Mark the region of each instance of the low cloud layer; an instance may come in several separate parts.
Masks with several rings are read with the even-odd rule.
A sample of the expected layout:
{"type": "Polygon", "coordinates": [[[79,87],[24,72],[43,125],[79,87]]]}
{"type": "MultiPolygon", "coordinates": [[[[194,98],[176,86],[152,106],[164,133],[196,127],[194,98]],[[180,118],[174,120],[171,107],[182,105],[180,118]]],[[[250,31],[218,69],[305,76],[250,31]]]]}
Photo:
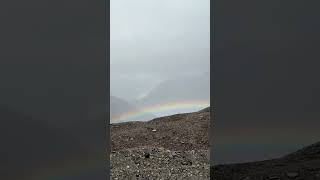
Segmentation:
{"type": "Polygon", "coordinates": [[[129,100],[135,99],[145,95],[153,88],[154,88],[161,82],[170,79],[176,79],[182,76],[187,76],[199,75],[209,71],[210,57],[210,18],[209,14],[210,10],[210,0],[204,0],[200,1],[192,0],[166,0],[160,1],[140,0],[136,1],[122,0],[115,0],[111,2],[111,68],[111,93],[116,96],[129,100]]]}

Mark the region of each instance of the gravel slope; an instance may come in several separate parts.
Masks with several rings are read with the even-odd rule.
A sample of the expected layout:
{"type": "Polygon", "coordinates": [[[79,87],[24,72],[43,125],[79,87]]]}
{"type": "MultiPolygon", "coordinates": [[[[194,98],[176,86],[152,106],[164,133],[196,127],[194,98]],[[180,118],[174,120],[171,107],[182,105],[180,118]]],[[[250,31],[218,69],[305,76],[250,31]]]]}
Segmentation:
{"type": "Polygon", "coordinates": [[[130,122],[111,125],[111,151],[112,179],[200,179],[198,180],[210,179],[209,150],[209,137],[208,133],[210,118],[210,112],[208,107],[202,111],[157,118],[147,122],[130,122]]]}

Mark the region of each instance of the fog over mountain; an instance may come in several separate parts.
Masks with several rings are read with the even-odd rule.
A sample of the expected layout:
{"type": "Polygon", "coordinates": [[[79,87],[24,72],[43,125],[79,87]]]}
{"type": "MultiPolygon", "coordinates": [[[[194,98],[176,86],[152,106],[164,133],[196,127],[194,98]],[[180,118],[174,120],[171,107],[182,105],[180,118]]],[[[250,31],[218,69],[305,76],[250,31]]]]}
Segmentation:
{"type": "Polygon", "coordinates": [[[174,109],[168,112],[159,112],[158,116],[183,112],[192,111],[196,111],[205,107],[209,106],[210,100],[210,72],[195,76],[190,76],[180,77],[173,79],[168,80],[161,83],[144,97],[137,101],[141,107],[158,106],[164,106],[171,103],[176,105],[173,106],[177,106],[177,109],[174,109]],[[191,103],[200,104],[201,102],[201,107],[191,107],[193,106],[180,108],[178,107],[187,103],[191,103]]]}
{"type": "MultiPolygon", "coordinates": [[[[136,1],[122,0],[111,1],[110,48],[110,88],[113,96],[118,97],[140,108],[140,114],[143,114],[155,104],[166,103],[174,103],[178,101],[208,100],[209,94],[209,77],[210,67],[210,0],[204,0],[200,1],[192,0],[164,0],[160,1],[140,0],[136,1]]],[[[164,107],[153,107],[150,113],[156,112],[160,109],[164,110],[164,107]]],[[[178,105],[176,105],[166,109],[178,108],[178,105]]],[[[126,104],[123,109],[127,109],[126,104]]],[[[190,111],[190,109],[185,109],[185,111],[190,111]]]]}
{"type": "Polygon", "coordinates": [[[128,102],[120,98],[112,96],[110,96],[110,121],[111,123],[115,123],[123,121],[139,121],[150,120],[155,117],[155,116],[149,113],[145,113],[143,116],[128,118],[130,119],[122,119],[121,116],[124,115],[129,112],[134,111],[139,109],[139,106],[136,105],[128,102]]]}
{"type": "Polygon", "coordinates": [[[210,79],[209,72],[196,76],[177,77],[178,78],[165,81],[161,83],[147,94],[143,97],[132,101],[127,101],[121,98],[110,95],[110,111],[111,123],[123,121],[141,121],[150,120],[155,117],[163,116],[178,113],[182,113],[186,112],[195,111],[209,106],[210,102],[210,79]]]}
{"type": "Polygon", "coordinates": [[[210,72],[198,76],[182,77],[174,79],[170,79],[162,82],[155,88],[151,91],[144,97],[140,99],[141,103],[148,104],[156,103],[160,103],[176,101],[183,101],[187,97],[192,100],[210,100],[210,72]]]}

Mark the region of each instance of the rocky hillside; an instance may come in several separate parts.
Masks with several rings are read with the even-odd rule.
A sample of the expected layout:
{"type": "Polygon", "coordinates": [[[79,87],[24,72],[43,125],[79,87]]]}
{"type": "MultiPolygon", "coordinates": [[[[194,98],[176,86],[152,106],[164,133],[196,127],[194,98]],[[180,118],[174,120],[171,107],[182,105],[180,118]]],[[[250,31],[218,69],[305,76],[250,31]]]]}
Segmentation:
{"type": "Polygon", "coordinates": [[[210,112],[208,107],[206,109],[198,112],[182,114],[158,118],[145,122],[130,122],[111,125],[111,153],[112,179],[179,179],[183,178],[190,179],[209,179],[209,158],[209,137],[208,133],[210,118],[210,112]]]}
{"type": "Polygon", "coordinates": [[[292,179],[299,180],[320,180],[320,142],[311,145],[296,152],[283,157],[282,158],[264,161],[240,164],[222,165],[211,167],[211,175],[212,179],[217,180],[288,180],[292,179]]]}

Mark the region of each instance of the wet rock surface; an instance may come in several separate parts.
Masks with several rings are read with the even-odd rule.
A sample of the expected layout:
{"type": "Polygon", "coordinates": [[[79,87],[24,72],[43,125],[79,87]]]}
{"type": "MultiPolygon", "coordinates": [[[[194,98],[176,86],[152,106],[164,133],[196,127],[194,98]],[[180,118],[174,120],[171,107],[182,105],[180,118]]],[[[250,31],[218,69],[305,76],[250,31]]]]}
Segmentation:
{"type": "Polygon", "coordinates": [[[270,180],[320,180],[320,143],[317,143],[302,149],[296,152],[283,157],[282,158],[264,161],[248,163],[239,164],[221,165],[211,167],[211,179],[218,180],[270,180]]]}
{"type": "Polygon", "coordinates": [[[111,179],[115,180],[128,179],[179,179],[201,180],[210,179],[210,172],[209,157],[210,153],[209,148],[209,136],[208,132],[210,119],[210,109],[207,108],[198,112],[181,114],[153,119],[147,122],[130,122],[111,125],[111,151],[110,155],[111,163],[111,179]]]}

